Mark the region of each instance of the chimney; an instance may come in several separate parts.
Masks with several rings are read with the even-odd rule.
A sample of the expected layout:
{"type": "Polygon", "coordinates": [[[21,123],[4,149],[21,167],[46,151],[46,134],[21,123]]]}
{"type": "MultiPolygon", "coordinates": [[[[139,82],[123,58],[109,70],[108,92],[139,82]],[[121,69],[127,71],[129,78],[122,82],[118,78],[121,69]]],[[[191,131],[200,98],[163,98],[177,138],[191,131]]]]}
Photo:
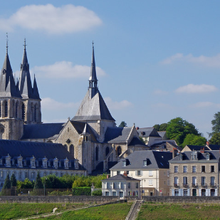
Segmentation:
{"type": "Polygon", "coordinates": [[[107,175],[107,180],[109,177],[109,175],[107,175]]]}
{"type": "Polygon", "coordinates": [[[200,151],[200,153],[204,153],[204,148],[201,148],[200,151]]]}
{"type": "Polygon", "coordinates": [[[126,177],[127,177],[127,172],[125,170],[123,175],[126,177]]]}
{"type": "Polygon", "coordinates": [[[139,127],[136,127],[136,130],[139,130],[139,127]]]}

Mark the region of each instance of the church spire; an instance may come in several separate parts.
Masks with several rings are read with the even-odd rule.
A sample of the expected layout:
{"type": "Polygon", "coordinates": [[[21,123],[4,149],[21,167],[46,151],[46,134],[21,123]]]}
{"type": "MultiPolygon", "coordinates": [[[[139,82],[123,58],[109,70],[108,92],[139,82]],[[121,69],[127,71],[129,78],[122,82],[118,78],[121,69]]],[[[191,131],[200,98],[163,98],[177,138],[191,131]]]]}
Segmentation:
{"type": "Polygon", "coordinates": [[[29,65],[27,57],[26,46],[26,39],[24,39],[24,50],[22,62],[20,68],[21,74],[20,72],[19,89],[21,94],[23,98],[32,98],[32,91],[31,78],[29,70],[29,65]]]}
{"type": "Polygon", "coordinates": [[[98,90],[97,83],[98,85],[98,82],[96,74],[95,58],[94,51],[94,43],[92,43],[92,54],[91,69],[89,81],[89,86],[91,97],[92,99],[95,96],[98,90]]]}

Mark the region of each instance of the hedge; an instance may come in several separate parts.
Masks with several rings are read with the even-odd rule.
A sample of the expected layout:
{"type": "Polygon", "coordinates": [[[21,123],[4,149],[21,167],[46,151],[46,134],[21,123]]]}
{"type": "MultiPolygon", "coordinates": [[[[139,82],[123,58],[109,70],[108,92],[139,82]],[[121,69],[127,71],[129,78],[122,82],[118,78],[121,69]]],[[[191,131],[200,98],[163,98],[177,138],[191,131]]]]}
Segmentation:
{"type": "Polygon", "coordinates": [[[71,189],[73,190],[72,191],[73,195],[78,195],[76,196],[81,195],[86,195],[90,196],[91,194],[91,187],[75,187],[71,189]]]}

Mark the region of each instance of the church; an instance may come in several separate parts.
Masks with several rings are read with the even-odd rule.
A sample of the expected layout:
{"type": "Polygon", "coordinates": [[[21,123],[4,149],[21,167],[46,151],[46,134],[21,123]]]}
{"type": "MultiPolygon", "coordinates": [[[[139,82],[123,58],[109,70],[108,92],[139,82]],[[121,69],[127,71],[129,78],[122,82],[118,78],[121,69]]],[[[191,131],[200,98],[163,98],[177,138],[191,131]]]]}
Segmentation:
{"type": "MultiPolygon", "coordinates": [[[[125,158],[134,151],[146,149],[146,145],[139,139],[139,135],[134,125],[131,127],[117,127],[115,121],[108,108],[98,88],[98,83],[95,60],[94,45],[92,47],[92,53],[91,70],[89,80],[88,90],[79,107],[77,112],[73,118],[64,123],[43,123],[41,117],[41,100],[35,76],[32,84],[29,66],[25,40],[24,47],[23,57],[20,69],[20,76],[17,83],[14,78],[12,69],[9,58],[8,49],[6,45],[6,55],[0,78],[0,146],[9,145],[13,145],[15,149],[24,144],[29,145],[30,155],[26,153],[26,157],[35,157],[34,152],[38,152],[41,156],[45,153],[44,157],[47,157],[48,161],[52,160],[55,155],[51,156],[49,151],[53,150],[53,146],[59,145],[59,150],[70,160],[77,161],[78,169],[85,170],[90,174],[98,171],[105,172],[121,158],[125,158]],[[43,151],[50,145],[46,152],[39,152],[39,150],[43,151]]],[[[0,159],[7,156],[7,148],[5,147],[3,156],[0,148],[0,159]]],[[[18,149],[15,152],[19,153],[18,149]]],[[[17,157],[20,155],[14,155],[17,157]]]]}

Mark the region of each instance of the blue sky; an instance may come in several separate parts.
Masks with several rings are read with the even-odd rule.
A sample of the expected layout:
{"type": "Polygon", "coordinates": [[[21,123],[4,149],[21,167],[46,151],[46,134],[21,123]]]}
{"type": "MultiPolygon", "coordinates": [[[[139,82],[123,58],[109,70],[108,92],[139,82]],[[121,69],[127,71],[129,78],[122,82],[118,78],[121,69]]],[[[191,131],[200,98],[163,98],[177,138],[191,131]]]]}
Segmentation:
{"type": "Polygon", "coordinates": [[[194,124],[198,130],[207,136],[207,132],[211,132],[211,121],[215,113],[220,110],[220,29],[218,24],[220,20],[220,2],[216,0],[210,1],[178,1],[174,0],[158,1],[152,1],[144,0],[140,1],[124,0],[118,1],[88,0],[72,1],[64,0],[60,1],[24,0],[8,0],[1,2],[0,13],[0,58],[3,64],[5,52],[6,31],[9,35],[9,55],[14,73],[18,76],[23,53],[23,40],[27,38],[27,51],[32,75],[36,75],[42,101],[42,114],[44,122],[65,122],[68,117],[72,118],[75,114],[80,103],[87,91],[90,71],[92,40],[95,44],[95,55],[99,82],[98,86],[117,124],[124,120],[130,126],[146,127],[166,122],[176,117],[180,117],[194,124]]]}

